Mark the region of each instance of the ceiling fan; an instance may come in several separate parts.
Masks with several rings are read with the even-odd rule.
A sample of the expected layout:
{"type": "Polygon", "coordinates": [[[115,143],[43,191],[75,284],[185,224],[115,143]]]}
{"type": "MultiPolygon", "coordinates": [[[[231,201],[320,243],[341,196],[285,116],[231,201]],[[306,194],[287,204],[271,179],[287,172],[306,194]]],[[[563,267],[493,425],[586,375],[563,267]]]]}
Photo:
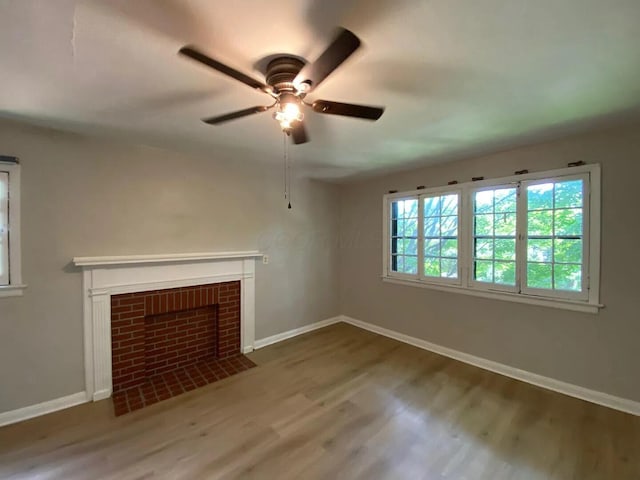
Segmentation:
{"type": "Polygon", "coordinates": [[[301,144],[310,141],[303,122],[303,106],[308,106],[318,113],[338,115],[376,121],[383,114],[384,108],[380,107],[343,103],[324,100],[317,100],[311,103],[305,102],[305,96],[311,92],[351,55],[360,47],[361,43],[358,37],[349,30],[340,28],[334,39],[314,63],[307,63],[296,57],[288,55],[277,56],[270,61],[266,70],[265,82],[254,79],[210,57],[192,46],[184,46],[179,53],[243,83],[248,86],[271,96],[275,101],[270,105],[252,107],[218,116],[202,119],[206,124],[215,125],[246,116],[267,111],[275,107],[274,117],[284,132],[291,137],[294,144],[301,144]]]}

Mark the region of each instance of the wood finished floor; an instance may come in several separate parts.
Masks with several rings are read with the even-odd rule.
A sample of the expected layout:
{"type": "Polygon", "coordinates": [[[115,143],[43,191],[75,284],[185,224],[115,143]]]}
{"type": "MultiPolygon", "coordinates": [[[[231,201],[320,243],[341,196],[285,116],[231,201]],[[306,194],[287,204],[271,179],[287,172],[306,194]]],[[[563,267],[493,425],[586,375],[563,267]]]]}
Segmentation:
{"type": "Polygon", "coordinates": [[[613,480],[640,479],[640,418],[553,393],[393,341],[345,324],[338,324],[261,350],[249,356],[259,367],[183,395],[115,419],[110,401],[87,404],[0,429],[0,479],[279,479],[600,479],[613,480]]]}

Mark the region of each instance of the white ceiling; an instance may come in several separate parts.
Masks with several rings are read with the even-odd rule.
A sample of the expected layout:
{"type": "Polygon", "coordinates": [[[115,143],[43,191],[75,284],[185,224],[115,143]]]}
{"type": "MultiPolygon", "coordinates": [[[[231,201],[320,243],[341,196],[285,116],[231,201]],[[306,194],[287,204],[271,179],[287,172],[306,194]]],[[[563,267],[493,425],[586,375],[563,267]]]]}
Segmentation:
{"type": "Polygon", "coordinates": [[[268,97],[177,55],[180,46],[190,43],[235,68],[262,79],[255,67],[267,55],[286,52],[313,60],[324,49],[337,24],[353,30],[365,45],[309,97],[386,106],[385,115],[376,123],[306,112],[311,143],[290,148],[295,160],[313,175],[328,178],[452,159],[545,139],[634,115],[640,105],[640,0],[243,0],[229,1],[189,0],[0,0],[0,115],[55,128],[106,135],[165,148],[201,152],[232,151],[239,161],[282,161],[282,134],[268,112],[213,128],[200,122],[200,118],[270,102],[268,97]]]}

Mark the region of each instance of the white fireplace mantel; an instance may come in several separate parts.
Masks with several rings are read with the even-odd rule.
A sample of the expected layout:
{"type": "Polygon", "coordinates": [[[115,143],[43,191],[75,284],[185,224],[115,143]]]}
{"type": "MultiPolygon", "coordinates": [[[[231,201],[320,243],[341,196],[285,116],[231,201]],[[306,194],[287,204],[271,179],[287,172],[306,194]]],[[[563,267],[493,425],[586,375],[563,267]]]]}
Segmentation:
{"type": "Polygon", "coordinates": [[[112,396],[111,330],[111,295],[182,287],[230,281],[241,281],[241,349],[244,354],[254,349],[255,333],[255,260],[263,255],[256,251],[240,252],[219,252],[153,255],[86,257],[75,257],[72,262],[83,270],[83,296],[85,379],[88,400],[100,400],[112,396]]]}

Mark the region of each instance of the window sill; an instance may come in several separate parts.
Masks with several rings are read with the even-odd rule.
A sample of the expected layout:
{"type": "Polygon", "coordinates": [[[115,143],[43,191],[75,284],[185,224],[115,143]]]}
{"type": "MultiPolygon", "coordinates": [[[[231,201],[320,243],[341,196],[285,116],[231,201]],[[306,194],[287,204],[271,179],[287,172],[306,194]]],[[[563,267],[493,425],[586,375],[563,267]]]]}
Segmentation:
{"type": "Polygon", "coordinates": [[[459,286],[449,285],[432,284],[419,281],[397,278],[386,276],[381,276],[384,282],[396,284],[430,289],[452,293],[456,293],[486,298],[540,306],[582,312],[597,314],[604,305],[572,300],[565,300],[537,297],[505,292],[497,292],[473,289],[459,286]]]}
{"type": "Polygon", "coordinates": [[[5,297],[11,297],[22,296],[24,291],[27,287],[27,285],[8,285],[6,286],[0,286],[0,298],[5,297]]]}

